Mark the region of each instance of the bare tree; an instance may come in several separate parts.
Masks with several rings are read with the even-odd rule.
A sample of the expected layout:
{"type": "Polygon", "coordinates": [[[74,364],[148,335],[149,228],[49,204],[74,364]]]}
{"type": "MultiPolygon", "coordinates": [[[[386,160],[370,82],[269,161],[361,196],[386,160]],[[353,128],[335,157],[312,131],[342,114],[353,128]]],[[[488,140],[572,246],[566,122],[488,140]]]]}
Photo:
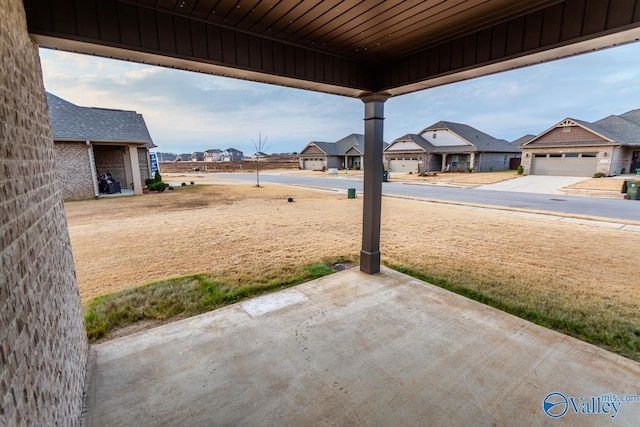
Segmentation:
{"type": "Polygon", "coordinates": [[[260,167],[260,158],[263,153],[267,148],[266,144],[267,140],[267,137],[262,137],[261,133],[259,133],[258,139],[253,141],[253,145],[256,152],[256,187],[260,187],[260,181],[259,177],[260,167]]]}

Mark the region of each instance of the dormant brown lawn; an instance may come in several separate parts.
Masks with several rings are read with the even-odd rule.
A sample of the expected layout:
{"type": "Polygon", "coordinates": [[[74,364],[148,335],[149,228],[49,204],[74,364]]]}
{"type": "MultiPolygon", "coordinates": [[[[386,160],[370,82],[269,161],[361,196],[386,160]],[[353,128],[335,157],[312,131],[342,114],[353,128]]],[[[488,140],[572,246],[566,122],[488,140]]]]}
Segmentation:
{"type": "MultiPolygon", "coordinates": [[[[165,278],[208,271],[254,272],[310,263],[326,257],[341,256],[358,257],[361,229],[362,199],[351,200],[342,194],[271,185],[266,187],[209,185],[179,188],[175,191],[134,197],[93,200],[66,203],[66,208],[81,294],[84,299],[165,278]],[[294,203],[287,203],[288,197],[294,197],[294,203]]],[[[383,205],[382,253],[387,260],[419,266],[447,275],[473,275],[488,281],[509,281],[521,286],[535,283],[538,289],[573,289],[577,295],[605,292],[609,297],[625,294],[623,300],[633,299],[640,280],[632,275],[627,255],[640,251],[640,240],[634,232],[531,218],[524,218],[487,211],[385,197],[383,205]]]]}
{"type": "MultiPolygon", "coordinates": [[[[163,279],[197,273],[222,274],[240,283],[250,283],[254,278],[276,276],[282,271],[341,256],[357,260],[360,247],[362,198],[349,199],[343,194],[272,185],[260,188],[249,185],[194,185],[159,194],[65,203],[82,300],[163,279]]],[[[512,304],[530,306],[538,310],[559,311],[594,324],[621,322],[640,329],[640,281],[633,261],[640,250],[640,233],[540,218],[509,215],[491,210],[473,210],[461,207],[394,198],[383,198],[382,250],[384,263],[409,267],[512,304]]]]}

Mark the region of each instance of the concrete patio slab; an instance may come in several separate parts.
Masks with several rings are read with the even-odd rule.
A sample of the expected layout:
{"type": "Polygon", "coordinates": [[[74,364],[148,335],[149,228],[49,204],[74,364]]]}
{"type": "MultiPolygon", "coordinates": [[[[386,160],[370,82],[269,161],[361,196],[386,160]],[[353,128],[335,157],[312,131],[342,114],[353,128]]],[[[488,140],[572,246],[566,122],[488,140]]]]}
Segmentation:
{"type": "Polygon", "coordinates": [[[620,402],[622,396],[640,395],[640,364],[387,269],[372,277],[351,269],[274,294],[92,347],[86,394],[83,426],[127,425],[252,426],[355,425],[378,426],[599,425],[636,425],[640,417],[640,401],[620,402]]]}

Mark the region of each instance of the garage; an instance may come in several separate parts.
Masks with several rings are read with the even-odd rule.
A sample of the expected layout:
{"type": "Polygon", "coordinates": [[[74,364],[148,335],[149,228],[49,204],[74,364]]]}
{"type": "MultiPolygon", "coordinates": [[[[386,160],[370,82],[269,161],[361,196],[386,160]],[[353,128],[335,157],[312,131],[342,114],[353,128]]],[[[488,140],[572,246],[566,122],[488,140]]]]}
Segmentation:
{"type": "Polygon", "coordinates": [[[568,176],[578,176],[591,177],[596,172],[597,160],[597,153],[538,153],[533,156],[530,174],[535,175],[568,176]]]}
{"type": "Polygon", "coordinates": [[[304,159],[303,164],[303,169],[306,170],[312,170],[319,171],[323,170],[324,164],[324,163],[323,159],[313,158],[311,159],[304,159]]]}
{"type": "Polygon", "coordinates": [[[389,172],[410,173],[408,172],[414,173],[418,173],[418,159],[414,158],[409,159],[390,159],[389,164],[389,172]]]}

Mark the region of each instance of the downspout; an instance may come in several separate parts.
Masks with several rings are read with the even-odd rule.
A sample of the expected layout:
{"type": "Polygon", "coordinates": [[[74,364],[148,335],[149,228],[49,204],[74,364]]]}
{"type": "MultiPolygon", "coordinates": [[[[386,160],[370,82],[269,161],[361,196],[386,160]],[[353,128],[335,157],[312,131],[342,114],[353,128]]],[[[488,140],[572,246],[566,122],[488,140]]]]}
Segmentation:
{"type": "Polygon", "coordinates": [[[86,143],[90,165],[91,172],[94,191],[94,195],[97,199],[99,196],[98,179],[93,150],[91,143],[88,139],[86,143]]]}

